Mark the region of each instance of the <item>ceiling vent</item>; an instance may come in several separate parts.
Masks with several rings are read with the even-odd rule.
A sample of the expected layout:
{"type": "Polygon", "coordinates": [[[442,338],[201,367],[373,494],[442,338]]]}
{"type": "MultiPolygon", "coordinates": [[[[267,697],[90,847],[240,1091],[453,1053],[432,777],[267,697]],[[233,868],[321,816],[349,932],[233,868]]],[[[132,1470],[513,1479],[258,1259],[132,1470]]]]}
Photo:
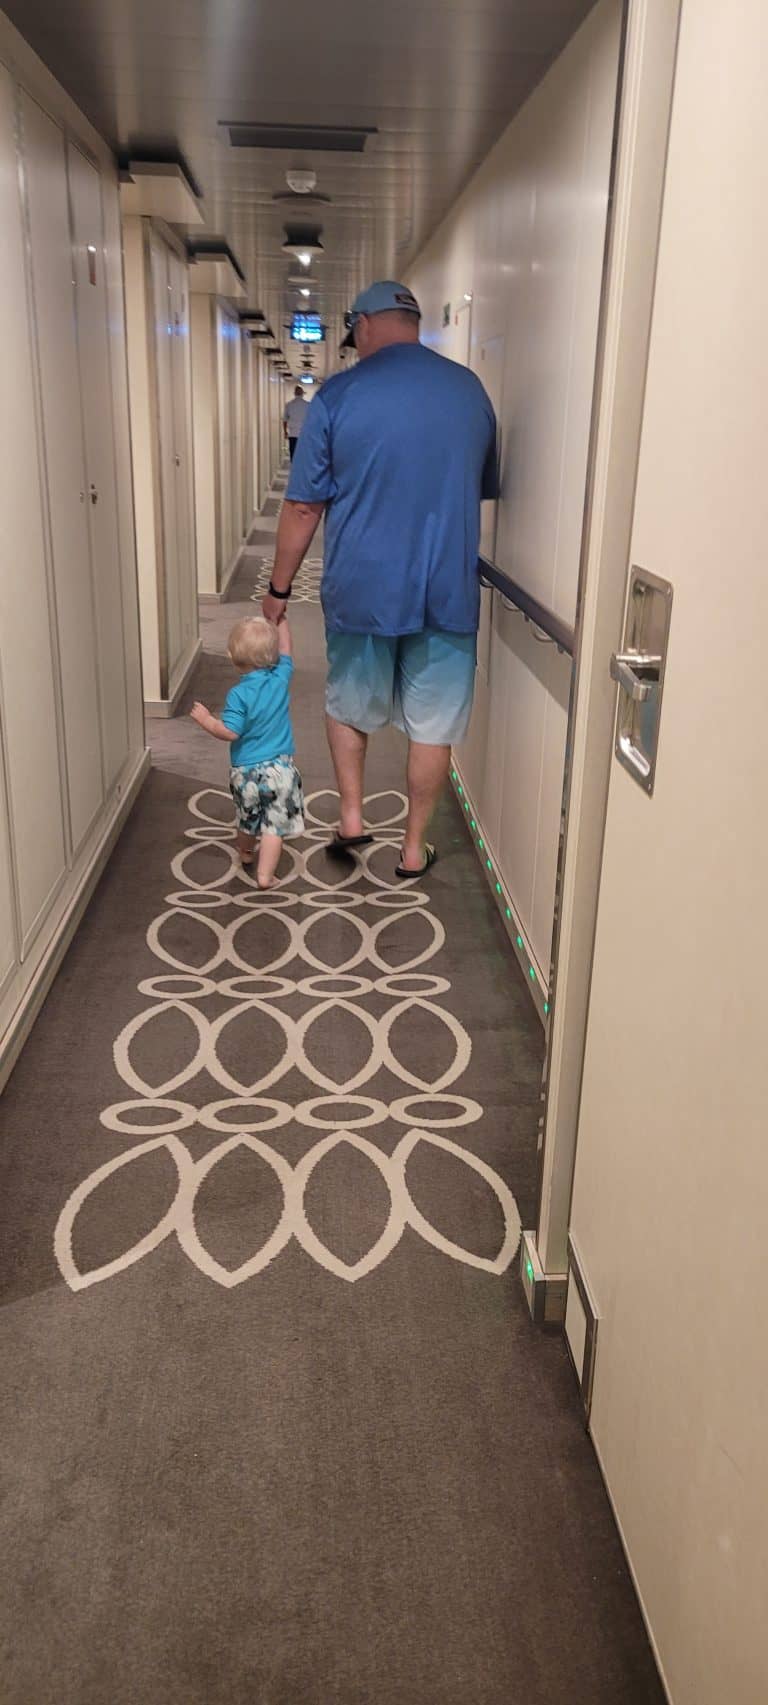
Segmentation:
{"type": "Polygon", "coordinates": [[[231,147],[361,153],[365,148],[368,137],[377,133],[377,127],[345,126],[314,126],[285,123],[246,123],[221,121],[221,126],[228,131],[231,147]]]}

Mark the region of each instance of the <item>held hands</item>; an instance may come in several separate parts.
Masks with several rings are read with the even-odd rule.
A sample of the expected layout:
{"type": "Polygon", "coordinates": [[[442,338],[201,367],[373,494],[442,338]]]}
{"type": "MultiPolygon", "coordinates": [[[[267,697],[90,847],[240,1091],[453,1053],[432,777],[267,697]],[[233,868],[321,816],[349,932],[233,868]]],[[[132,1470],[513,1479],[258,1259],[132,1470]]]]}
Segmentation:
{"type": "Polygon", "coordinates": [[[265,619],[278,626],[287,617],[287,601],[278,599],[267,593],[264,597],[262,603],[262,612],[265,619]]]}

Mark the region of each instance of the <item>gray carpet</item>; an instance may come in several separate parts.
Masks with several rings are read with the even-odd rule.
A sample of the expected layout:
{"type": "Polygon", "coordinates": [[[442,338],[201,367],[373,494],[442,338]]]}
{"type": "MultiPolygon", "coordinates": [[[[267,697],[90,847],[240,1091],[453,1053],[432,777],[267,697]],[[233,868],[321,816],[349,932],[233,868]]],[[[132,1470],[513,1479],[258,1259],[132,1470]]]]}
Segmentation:
{"type": "MultiPolygon", "coordinates": [[[[662,1695],[561,1340],[540,1335],[526,1316],[512,1255],[519,1226],[533,1215],[542,1036],[453,801],[445,798],[434,827],[441,858],[427,885],[406,897],[392,879],[403,768],[400,737],[385,735],[373,747],[368,786],[378,841],[366,865],[336,865],[323,848],[334,805],[322,729],[322,656],[318,607],[306,602],[295,613],[297,751],[312,804],[305,837],[284,858],[278,895],[262,898],[231,864],[225,754],[184,717],[151,726],[155,766],[3,1098],[0,1148],[2,1536],[0,1551],[0,1700],[6,1705],[520,1705],[660,1705],[662,1695]]],[[[254,560],[244,556],[230,606],[202,608],[204,651],[193,693],[217,707],[232,679],[224,637],[253,587],[254,560]]]]}

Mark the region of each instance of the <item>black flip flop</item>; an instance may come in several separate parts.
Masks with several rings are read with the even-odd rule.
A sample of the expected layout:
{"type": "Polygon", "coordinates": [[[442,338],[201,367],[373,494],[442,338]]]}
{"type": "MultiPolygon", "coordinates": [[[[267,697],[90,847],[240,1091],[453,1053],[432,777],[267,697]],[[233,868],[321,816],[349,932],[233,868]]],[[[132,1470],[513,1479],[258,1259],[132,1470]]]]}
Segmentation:
{"type": "Polygon", "coordinates": [[[427,844],[425,850],[426,854],[425,861],[422,867],[416,870],[405,867],[400,861],[395,869],[395,875],[401,879],[418,879],[426,873],[436,861],[438,855],[436,849],[433,845],[427,844]]]}
{"type": "Polygon", "coordinates": [[[332,854],[339,854],[354,851],[372,844],[374,839],[373,834],[365,833],[355,836],[344,836],[337,830],[328,846],[328,851],[332,854]]]}

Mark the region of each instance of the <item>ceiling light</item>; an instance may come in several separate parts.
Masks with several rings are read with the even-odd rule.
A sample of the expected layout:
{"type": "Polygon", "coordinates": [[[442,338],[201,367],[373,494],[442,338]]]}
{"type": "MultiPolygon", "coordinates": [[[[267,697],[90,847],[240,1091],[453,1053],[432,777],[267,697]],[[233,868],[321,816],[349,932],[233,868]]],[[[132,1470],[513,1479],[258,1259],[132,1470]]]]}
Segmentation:
{"type": "Polygon", "coordinates": [[[289,168],[286,173],[286,181],[290,190],[298,194],[309,194],[316,187],[317,177],[315,171],[308,169],[299,169],[289,168]]]}
{"type": "Polygon", "coordinates": [[[307,251],[300,251],[297,255],[300,264],[305,267],[309,267],[313,256],[307,251]]]}
{"type": "Polygon", "coordinates": [[[299,287],[299,294],[303,297],[308,298],[311,293],[310,288],[305,286],[299,287]]]}

